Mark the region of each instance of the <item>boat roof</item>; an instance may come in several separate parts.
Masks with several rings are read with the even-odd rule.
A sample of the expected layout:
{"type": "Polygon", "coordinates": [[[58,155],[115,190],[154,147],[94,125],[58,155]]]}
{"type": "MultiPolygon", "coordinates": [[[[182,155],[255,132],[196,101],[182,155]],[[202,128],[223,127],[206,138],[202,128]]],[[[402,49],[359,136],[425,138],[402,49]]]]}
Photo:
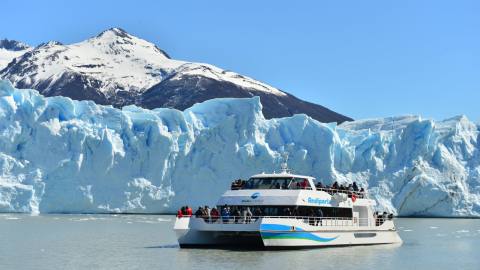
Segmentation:
{"type": "Polygon", "coordinates": [[[308,179],[315,180],[315,178],[311,176],[307,176],[294,174],[287,172],[281,172],[279,173],[265,173],[257,174],[250,177],[253,178],[304,178],[308,179]]]}

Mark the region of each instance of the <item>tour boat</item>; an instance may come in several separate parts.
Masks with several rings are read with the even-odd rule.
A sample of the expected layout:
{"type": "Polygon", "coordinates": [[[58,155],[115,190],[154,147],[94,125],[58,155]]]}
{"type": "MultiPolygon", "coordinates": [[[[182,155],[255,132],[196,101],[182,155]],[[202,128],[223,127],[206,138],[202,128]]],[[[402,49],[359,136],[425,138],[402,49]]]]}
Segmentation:
{"type": "Polygon", "coordinates": [[[219,247],[228,246],[232,247],[289,248],[297,248],[385,244],[403,243],[396,230],[391,214],[377,215],[374,209],[376,201],[368,198],[367,192],[354,191],[342,189],[319,187],[313,177],[294,174],[287,169],[286,163],[282,163],[282,170],[278,173],[263,173],[255,175],[246,181],[238,181],[232,185],[232,189],[225,192],[219,200],[216,207],[224,215],[177,215],[174,227],[180,247],[219,247]],[[237,213],[229,213],[228,209],[237,213]]]}

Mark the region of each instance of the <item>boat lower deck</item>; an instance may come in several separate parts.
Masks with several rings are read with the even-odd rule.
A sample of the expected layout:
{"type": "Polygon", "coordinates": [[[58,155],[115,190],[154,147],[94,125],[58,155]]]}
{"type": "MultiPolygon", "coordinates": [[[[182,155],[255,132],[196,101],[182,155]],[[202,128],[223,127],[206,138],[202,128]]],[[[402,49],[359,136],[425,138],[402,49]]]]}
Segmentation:
{"type": "Polygon", "coordinates": [[[402,243],[393,225],[393,221],[386,221],[380,226],[361,226],[344,223],[338,223],[334,227],[332,223],[328,226],[324,222],[312,223],[305,219],[288,217],[280,218],[263,217],[255,219],[252,223],[233,223],[221,221],[209,222],[201,218],[181,218],[177,219],[175,229],[181,247],[216,246],[254,247],[258,248],[283,247],[287,248],[302,247],[313,247],[336,246],[359,245],[385,244],[392,243],[402,243]]]}

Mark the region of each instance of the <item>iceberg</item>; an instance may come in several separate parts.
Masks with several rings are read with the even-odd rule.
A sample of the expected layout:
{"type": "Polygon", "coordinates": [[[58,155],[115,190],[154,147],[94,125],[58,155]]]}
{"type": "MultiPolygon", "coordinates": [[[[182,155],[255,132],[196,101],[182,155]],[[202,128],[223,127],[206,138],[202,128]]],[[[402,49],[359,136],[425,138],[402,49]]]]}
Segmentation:
{"type": "Polygon", "coordinates": [[[213,205],[234,179],[245,178],[257,173],[278,170],[282,152],[289,152],[289,167],[299,173],[313,176],[327,185],[332,182],[349,183],[354,181],[367,188],[371,197],[377,200],[379,211],[389,211],[401,216],[480,217],[480,140],[479,126],[462,116],[436,122],[416,116],[406,116],[348,122],[341,125],[321,123],[305,115],[266,120],[262,114],[262,106],[258,97],[239,99],[225,98],[206,101],[183,111],[165,108],[149,110],[130,105],[121,109],[98,105],[90,101],[76,101],[63,97],[44,97],[34,90],[14,89],[8,81],[0,81],[0,212],[45,213],[173,213],[182,205],[213,205]]]}

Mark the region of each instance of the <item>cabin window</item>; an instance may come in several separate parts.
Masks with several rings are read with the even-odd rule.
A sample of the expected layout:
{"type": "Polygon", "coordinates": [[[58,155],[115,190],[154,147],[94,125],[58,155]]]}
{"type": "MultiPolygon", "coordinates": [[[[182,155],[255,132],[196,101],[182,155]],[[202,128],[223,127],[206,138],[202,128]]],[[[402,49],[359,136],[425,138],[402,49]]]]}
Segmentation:
{"type": "Polygon", "coordinates": [[[305,178],[250,178],[245,184],[242,189],[312,189],[309,180],[305,178]]]}

